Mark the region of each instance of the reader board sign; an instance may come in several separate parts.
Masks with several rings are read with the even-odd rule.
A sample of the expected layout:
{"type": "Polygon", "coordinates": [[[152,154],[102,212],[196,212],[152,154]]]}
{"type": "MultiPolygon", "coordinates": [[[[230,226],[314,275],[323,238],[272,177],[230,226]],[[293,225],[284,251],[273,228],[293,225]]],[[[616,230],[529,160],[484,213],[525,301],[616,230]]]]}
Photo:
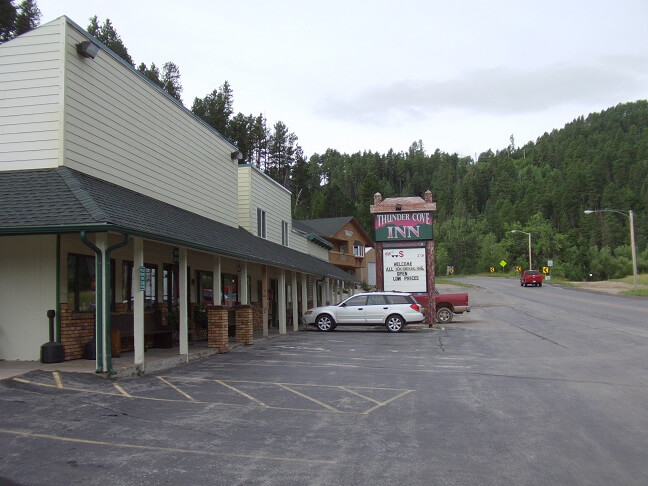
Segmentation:
{"type": "Polygon", "coordinates": [[[427,211],[415,212],[380,213],[375,215],[375,227],[376,241],[402,241],[433,240],[433,222],[432,213],[427,211]]]}
{"type": "Polygon", "coordinates": [[[426,277],[426,252],[425,248],[396,248],[394,249],[383,249],[384,285],[384,291],[423,292],[427,292],[426,277]]]}

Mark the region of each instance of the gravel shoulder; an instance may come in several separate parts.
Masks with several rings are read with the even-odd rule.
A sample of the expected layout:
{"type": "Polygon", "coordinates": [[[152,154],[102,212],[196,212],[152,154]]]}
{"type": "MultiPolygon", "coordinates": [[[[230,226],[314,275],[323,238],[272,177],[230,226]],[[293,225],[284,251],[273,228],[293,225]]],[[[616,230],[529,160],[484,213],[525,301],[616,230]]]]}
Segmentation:
{"type": "Polygon", "coordinates": [[[601,282],[569,282],[573,287],[590,291],[594,291],[618,295],[625,291],[633,290],[633,285],[623,282],[599,281],[601,282]]]}

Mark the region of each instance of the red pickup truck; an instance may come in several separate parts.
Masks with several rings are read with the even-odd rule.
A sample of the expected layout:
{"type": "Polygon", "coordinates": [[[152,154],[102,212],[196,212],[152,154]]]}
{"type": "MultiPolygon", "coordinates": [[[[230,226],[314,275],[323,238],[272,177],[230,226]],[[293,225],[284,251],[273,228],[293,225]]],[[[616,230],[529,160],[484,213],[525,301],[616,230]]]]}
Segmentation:
{"type": "Polygon", "coordinates": [[[543,278],[541,273],[536,270],[525,270],[520,277],[520,285],[525,287],[529,285],[537,286],[541,287],[543,278]]]}
{"type": "MultiPolygon", "coordinates": [[[[470,308],[467,293],[454,293],[442,294],[435,290],[436,321],[443,324],[451,322],[455,314],[460,314],[464,312],[470,312],[470,308]]],[[[424,292],[416,292],[412,294],[417,301],[422,307],[423,310],[427,309],[428,294],[424,292]]]]}

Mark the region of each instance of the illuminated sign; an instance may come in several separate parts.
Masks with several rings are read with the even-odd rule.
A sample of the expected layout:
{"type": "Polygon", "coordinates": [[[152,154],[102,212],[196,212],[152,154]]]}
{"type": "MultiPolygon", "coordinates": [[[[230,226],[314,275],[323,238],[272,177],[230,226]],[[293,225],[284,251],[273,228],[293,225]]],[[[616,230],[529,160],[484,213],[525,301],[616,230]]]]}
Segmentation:
{"type": "Polygon", "coordinates": [[[433,240],[433,220],[431,212],[398,212],[396,213],[381,213],[375,215],[375,226],[376,241],[400,241],[433,240]]]}
{"type": "Polygon", "coordinates": [[[390,291],[417,292],[427,292],[426,277],[426,265],[425,248],[399,248],[395,249],[383,249],[384,281],[384,291],[390,291]]]}

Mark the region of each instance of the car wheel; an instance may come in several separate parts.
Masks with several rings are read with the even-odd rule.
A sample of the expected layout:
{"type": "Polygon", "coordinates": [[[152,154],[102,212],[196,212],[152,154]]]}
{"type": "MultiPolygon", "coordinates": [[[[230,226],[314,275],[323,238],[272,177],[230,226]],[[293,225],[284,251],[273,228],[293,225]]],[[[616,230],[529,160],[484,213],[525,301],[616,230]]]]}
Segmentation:
{"type": "Polygon", "coordinates": [[[323,331],[330,331],[334,329],[335,325],[333,320],[328,314],[323,314],[317,317],[316,324],[318,330],[323,331]]]}
{"type": "Polygon", "coordinates": [[[542,283],[539,283],[538,286],[541,287],[542,285],[542,283]]]}
{"type": "Polygon", "coordinates": [[[387,329],[391,332],[399,332],[403,329],[404,325],[403,318],[398,315],[391,315],[387,318],[386,325],[387,329]]]}
{"type": "Polygon", "coordinates": [[[522,282],[520,282],[520,286],[524,286],[524,283],[522,282]]]}
{"type": "Polygon", "coordinates": [[[453,315],[452,311],[449,308],[445,307],[439,307],[436,312],[436,316],[437,322],[441,323],[442,324],[446,324],[452,321],[453,315]]]}

